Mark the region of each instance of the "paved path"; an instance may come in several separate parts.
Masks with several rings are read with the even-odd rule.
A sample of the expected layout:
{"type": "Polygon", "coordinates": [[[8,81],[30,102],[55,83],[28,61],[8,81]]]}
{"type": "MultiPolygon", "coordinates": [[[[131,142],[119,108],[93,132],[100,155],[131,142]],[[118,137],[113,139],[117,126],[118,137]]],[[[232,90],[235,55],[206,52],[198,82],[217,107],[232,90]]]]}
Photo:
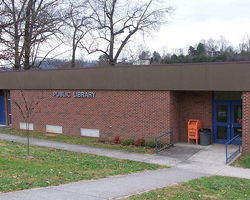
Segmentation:
{"type": "MultiPolygon", "coordinates": [[[[27,190],[12,193],[0,194],[0,199],[9,200],[39,200],[66,199],[79,200],[86,199],[90,200],[101,199],[109,199],[122,197],[140,193],[157,188],[159,188],[185,181],[211,175],[220,175],[241,177],[250,179],[250,169],[235,168],[224,164],[222,146],[213,145],[206,147],[197,146],[178,145],[170,151],[166,151],[159,155],[153,155],[130,153],[122,151],[76,145],[39,139],[31,138],[30,143],[34,145],[56,148],[79,152],[106,156],[115,158],[132,160],[150,163],[154,163],[168,166],[172,166],[172,168],[159,170],[112,177],[98,180],[85,181],[57,186],[27,190]]],[[[26,143],[27,139],[19,136],[0,134],[0,139],[24,143],[26,143]]]]}
{"type": "Polygon", "coordinates": [[[7,200],[34,200],[32,199],[41,200],[81,200],[92,200],[109,199],[122,197],[130,195],[136,194],[150,190],[167,186],[192,179],[198,178],[202,176],[208,175],[203,173],[189,172],[189,171],[172,168],[170,169],[166,169],[133,174],[122,176],[118,176],[96,180],[79,182],[57,186],[35,189],[27,190],[19,192],[9,193],[0,195],[0,199],[7,200]]]}

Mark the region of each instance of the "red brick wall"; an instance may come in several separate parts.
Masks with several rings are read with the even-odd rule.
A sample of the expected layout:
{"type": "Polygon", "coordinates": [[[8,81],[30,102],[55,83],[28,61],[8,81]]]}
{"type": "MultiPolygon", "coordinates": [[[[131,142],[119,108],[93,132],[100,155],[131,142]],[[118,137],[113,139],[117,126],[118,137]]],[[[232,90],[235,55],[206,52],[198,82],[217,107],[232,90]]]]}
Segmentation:
{"type": "MultiPolygon", "coordinates": [[[[63,134],[80,136],[80,128],[99,129],[101,138],[113,139],[116,135],[122,138],[134,138],[145,137],[146,140],[150,140],[167,131],[174,130],[174,143],[182,141],[187,142],[188,119],[200,119],[202,122],[202,127],[212,129],[212,92],[182,91],[102,91],[94,91],[96,94],[95,98],[86,99],[84,98],[59,98],[53,97],[53,90],[27,90],[23,92],[28,104],[32,103],[38,103],[34,108],[34,116],[30,118],[34,126],[35,131],[46,132],[46,125],[54,125],[63,127],[63,134]]],[[[250,92],[243,92],[243,143],[242,141],[243,154],[250,154],[250,92]]],[[[24,121],[17,107],[12,102],[12,123],[14,128],[19,129],[19,123],[24,121]]],[[[11,96],[12,100],[17,101],[23,108],[24,104],[23,99],[19,90],[11,90],[11,96]]]]}
{"type": "Polygon", "coordinates": [[[174,143],[181,141],[181,132],[180,125],[181,109],[180,111],[181,105],[181,92],[171,92],[170,99],[170,118],[170,129],[173,130],[174,136],[174,143]]]}
{"type": "MultiPolygon", "coordinates": [[[[96,91],[96,97],[89,99],[69,97],[71,98],[59,98],[53,97],[53,91],[43,90],[30,90],[28,91],[23,91],[25,96],[29,102],[39,102],[34,111],[34,117],[30,118],[34,125],[36,131],[46,132],[46,125],[50,125],[63,126],[63,134],[80,136],[80,128],[99,129],[101,138],[113,139],[117,135],[123,138],[132,138],[136,139],[140,137],[145,137],[145,139],[150,140],[159,135],[167,131],[174,130],[174,143],[181,141],[187,142],[187,124],[189,119],[201,119],[204,128],[212,128],[212,92],[197,92],[153,91],[96,91]]],[[[16,106],[12,105],[12,109],[13,127],[19,129],[19,122],[24,122],[16,106]]],[[[23,102],[20,91],[11,90],[11,98],[21,103],[23,102]]]]}
{"type": "MultiPolygon", "coordinates": [[[[187,142],[188,140],[188,122],[190,119],[194,119],[201,120],[203,129],[204,128],[210,128],[212,133],[212,92],[208,92],[188,91],[182,91],[184,92],[180,92],[181,104],[179,109],[181,113],[180,121],[180,125],[181,137],[180,141],[187,142]]],[[[212,137],[211,140],[212,142],[212,137]]]]}
{"type": "Polygon", "coordinates": [[[243,92],[242,96],[243,96],[242,100],[243,108],[243,121],[242,126],[243,130],[242,139],[242,154],[245,155],[250,155],[250,92],[243,92]]]}
{"type": "MultiPolygon", "coordinates": [[[[46,131],[46,125],[54,125],[63,127],[63,134],[78,136],[80,136],[80,128],[99,129],[101,138],[113,139],[116,135],[122,138],[132,138],[136,139],[140,137],[145,137],[146,140],[154,139],[154,137],[170,130],[170,91],[93,91],[96,92],[95,98],[72,98],[72,94],[70,98],[59,98],[53,97],[53,90],[26,90],[22,92],[28,100],[27,102],[39,102],[34,111],[34,117],[31,118],[31,121],[34,125],[34,130],[44,132],[46,131]]],[[[19,122],[24,122],[16,106],[12,102],[12,111],[13,127],[17,129],[19,128],[19,122]]],[[[19,102],[19,103],[23,102],[20,91],[16,90],[11,90],[11,99],[19,102]]]]}

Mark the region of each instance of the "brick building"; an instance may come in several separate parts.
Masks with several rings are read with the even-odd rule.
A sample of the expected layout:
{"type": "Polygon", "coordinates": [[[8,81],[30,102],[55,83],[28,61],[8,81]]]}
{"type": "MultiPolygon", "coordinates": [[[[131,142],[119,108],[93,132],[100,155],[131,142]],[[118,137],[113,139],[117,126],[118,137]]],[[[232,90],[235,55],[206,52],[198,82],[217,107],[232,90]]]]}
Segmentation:
{"type": "Polygon", "coordinates": [[[176,65],[134,66],[98,68],[67,69],[0,72],[0,124],[10,124],[16,129],[25,129],[26,125],[18,108],[14,102],[18,102],[19,106],[24,107],[23,96],[28,104],[35,104],[29,127],[33,130],[43,132],[52,132],[75,136],[97,137],[111,140],[116,136],[136,139],[140,137],[150,140],[167,131],[174,130],[174,142],[187,142],[187,125],[189,119],[197,119],[201,120],[203,128],[208,128],[212,130],[211,143],[225,143],[239,133],[242,137],[242,144],[243,154],[250,154],[250,80],[248,76],[250,72],[250,62],[237,62],[231,63],[180,64],[176,65]]]}

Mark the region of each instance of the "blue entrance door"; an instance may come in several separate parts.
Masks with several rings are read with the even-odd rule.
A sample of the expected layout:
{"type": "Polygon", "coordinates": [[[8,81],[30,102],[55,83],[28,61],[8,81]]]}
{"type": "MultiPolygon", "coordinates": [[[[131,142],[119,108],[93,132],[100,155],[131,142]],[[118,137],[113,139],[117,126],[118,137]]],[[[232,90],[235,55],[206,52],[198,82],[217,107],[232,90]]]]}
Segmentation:
{"type": "Polygon", "coordinates": [[[239,134],[242,136],[242,102],[240,101],[214,101],[213,112],[213,141],[216,143],[220,143],[224,144],[225,143],[234,137],[239,134]]]}
{"type": "Polygon", "coordinates": [[[6,125],[4,124],[6,124],[5,111],[5,104],[4,95],[0,95],[0,124],[6,125]]]}

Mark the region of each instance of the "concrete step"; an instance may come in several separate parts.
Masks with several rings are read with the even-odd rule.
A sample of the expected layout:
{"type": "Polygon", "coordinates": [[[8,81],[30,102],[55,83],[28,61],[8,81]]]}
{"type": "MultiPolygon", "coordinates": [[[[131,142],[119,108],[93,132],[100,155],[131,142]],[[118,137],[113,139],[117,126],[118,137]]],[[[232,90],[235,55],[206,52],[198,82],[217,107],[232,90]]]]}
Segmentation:
{"type": "Polygon", "coordinates": [[[12,126],[4,125],[0,125],[0,130],[8,130],[12,128],[12,126]]]}

